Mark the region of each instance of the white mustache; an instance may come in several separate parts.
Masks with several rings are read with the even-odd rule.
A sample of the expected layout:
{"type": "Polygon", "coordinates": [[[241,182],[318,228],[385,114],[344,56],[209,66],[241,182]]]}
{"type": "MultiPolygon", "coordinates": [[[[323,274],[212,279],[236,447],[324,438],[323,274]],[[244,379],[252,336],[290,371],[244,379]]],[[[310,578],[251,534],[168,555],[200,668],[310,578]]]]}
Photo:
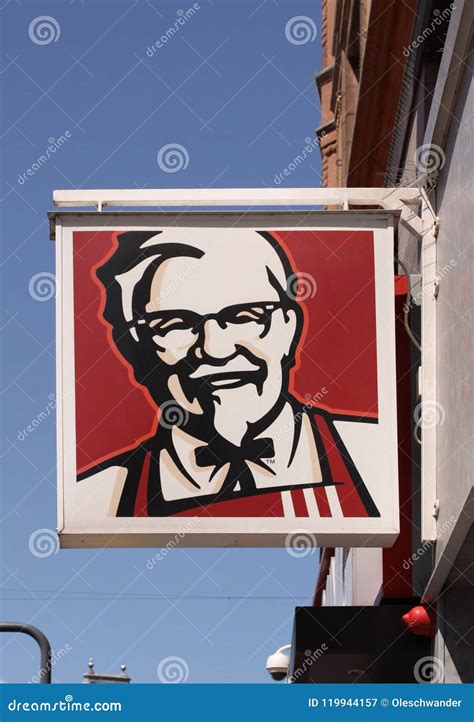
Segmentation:
{"type": "Polygon", "coordinates": [[[258,371],[259,367],[253,364],[245,358],[242,357],[233,359],[224,366],[216,366],[207,364],[203,364],[197,368],[194,372],[190,374],[190,378],[194,379],[212,375],[222,374],[232,372],[238,374],[247,372],[258,371]]]}

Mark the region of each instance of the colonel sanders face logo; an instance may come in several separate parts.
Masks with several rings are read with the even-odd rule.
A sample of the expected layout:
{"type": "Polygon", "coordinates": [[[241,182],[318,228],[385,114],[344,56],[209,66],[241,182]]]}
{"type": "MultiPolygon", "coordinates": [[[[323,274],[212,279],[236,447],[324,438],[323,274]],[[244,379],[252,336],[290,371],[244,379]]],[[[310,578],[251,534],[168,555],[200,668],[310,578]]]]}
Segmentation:
{"type": "Polygon", "coordinates": [[[103,316],[112,329],[113,343],[133,370],[136,381],[147,388],[159,410],[159,425],[156,434],[80,473],[79,480],[95,476],[98,486],[112,481],[114,505],[108,514],[122,516],[171,516],[196,510],[214,516],[277,515],[296,514],[317,515],[378,516],[377,510],[334,425],[335,418],[325,410],[302,404],[290,392],[290,378],[303,328],[303,310],[295,297],[296,272],[283,248],[270,233],[244,229],[170,227],[162,231],[131,231],[117,234],[117,247],[96,272],[105,297],[103,316]],[[246,503],[256,499],[253,509],[246,503]]]}
{"type": "Polygon", "coordinates": [[[137,380],[148,388],[163,414],[162,424],[169,420],[208,441],[217,434],[238,446],[246,435],[254,435],[274,418],[289,395],[288,381],[302,324],[302,313],[289,287],[295,273],[282,250],[269,234],[246,230],[193,229],[192,235],[184,229],[172,229],[160,233],[132,232],[119,235],[119,249],[98,273],[109,295],[104,315],[112,324],[115,343],[134,369],[137,380]]]}

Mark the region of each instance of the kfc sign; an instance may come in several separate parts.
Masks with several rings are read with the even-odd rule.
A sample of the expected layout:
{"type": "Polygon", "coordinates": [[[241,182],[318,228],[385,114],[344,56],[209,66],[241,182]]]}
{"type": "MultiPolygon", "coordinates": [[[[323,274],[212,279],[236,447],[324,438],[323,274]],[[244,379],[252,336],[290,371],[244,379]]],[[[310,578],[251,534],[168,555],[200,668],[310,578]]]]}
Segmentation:
{"type": "Polygon", "coordinates": [[[393,233],[390,213],[238,213],[55,214],[58,282],[59,527],[62,546],[161,546],[174,542],[192,546],[281,546],[294,534],[304,533],[319,546],[391,545],[398,535],[398,496],[395,379],[393,233]]]}

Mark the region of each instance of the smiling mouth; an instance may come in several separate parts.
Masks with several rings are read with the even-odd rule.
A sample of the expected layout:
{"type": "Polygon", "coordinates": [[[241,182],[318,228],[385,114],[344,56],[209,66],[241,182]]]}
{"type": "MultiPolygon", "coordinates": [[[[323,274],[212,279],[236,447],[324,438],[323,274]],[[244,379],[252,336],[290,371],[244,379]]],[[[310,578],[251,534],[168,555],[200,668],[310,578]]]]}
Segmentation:
{"type": "Polygon", "coordinates": [[[254,371],[230,371],[202,376],[202,380],[208,383],[212,387],[218,389],[227,389],[239,387],[251,383],[258,384],[258,374],[254,371]]]}

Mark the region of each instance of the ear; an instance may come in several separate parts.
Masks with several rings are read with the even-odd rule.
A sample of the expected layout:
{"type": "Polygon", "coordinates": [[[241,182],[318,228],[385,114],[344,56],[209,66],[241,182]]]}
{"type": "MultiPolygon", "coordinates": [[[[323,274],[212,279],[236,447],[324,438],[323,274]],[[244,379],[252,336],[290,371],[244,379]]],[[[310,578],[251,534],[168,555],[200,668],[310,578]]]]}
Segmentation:
{"type": "Polygon", "coordinates": [[[285,311],[285,324],[287,331],[287,336],[288,342],[287,347],[284,354],[288,357],[294,354],[299,342],[301,335],[303,317],[302,312],[299,306],[293,307],[285,311]]]}

